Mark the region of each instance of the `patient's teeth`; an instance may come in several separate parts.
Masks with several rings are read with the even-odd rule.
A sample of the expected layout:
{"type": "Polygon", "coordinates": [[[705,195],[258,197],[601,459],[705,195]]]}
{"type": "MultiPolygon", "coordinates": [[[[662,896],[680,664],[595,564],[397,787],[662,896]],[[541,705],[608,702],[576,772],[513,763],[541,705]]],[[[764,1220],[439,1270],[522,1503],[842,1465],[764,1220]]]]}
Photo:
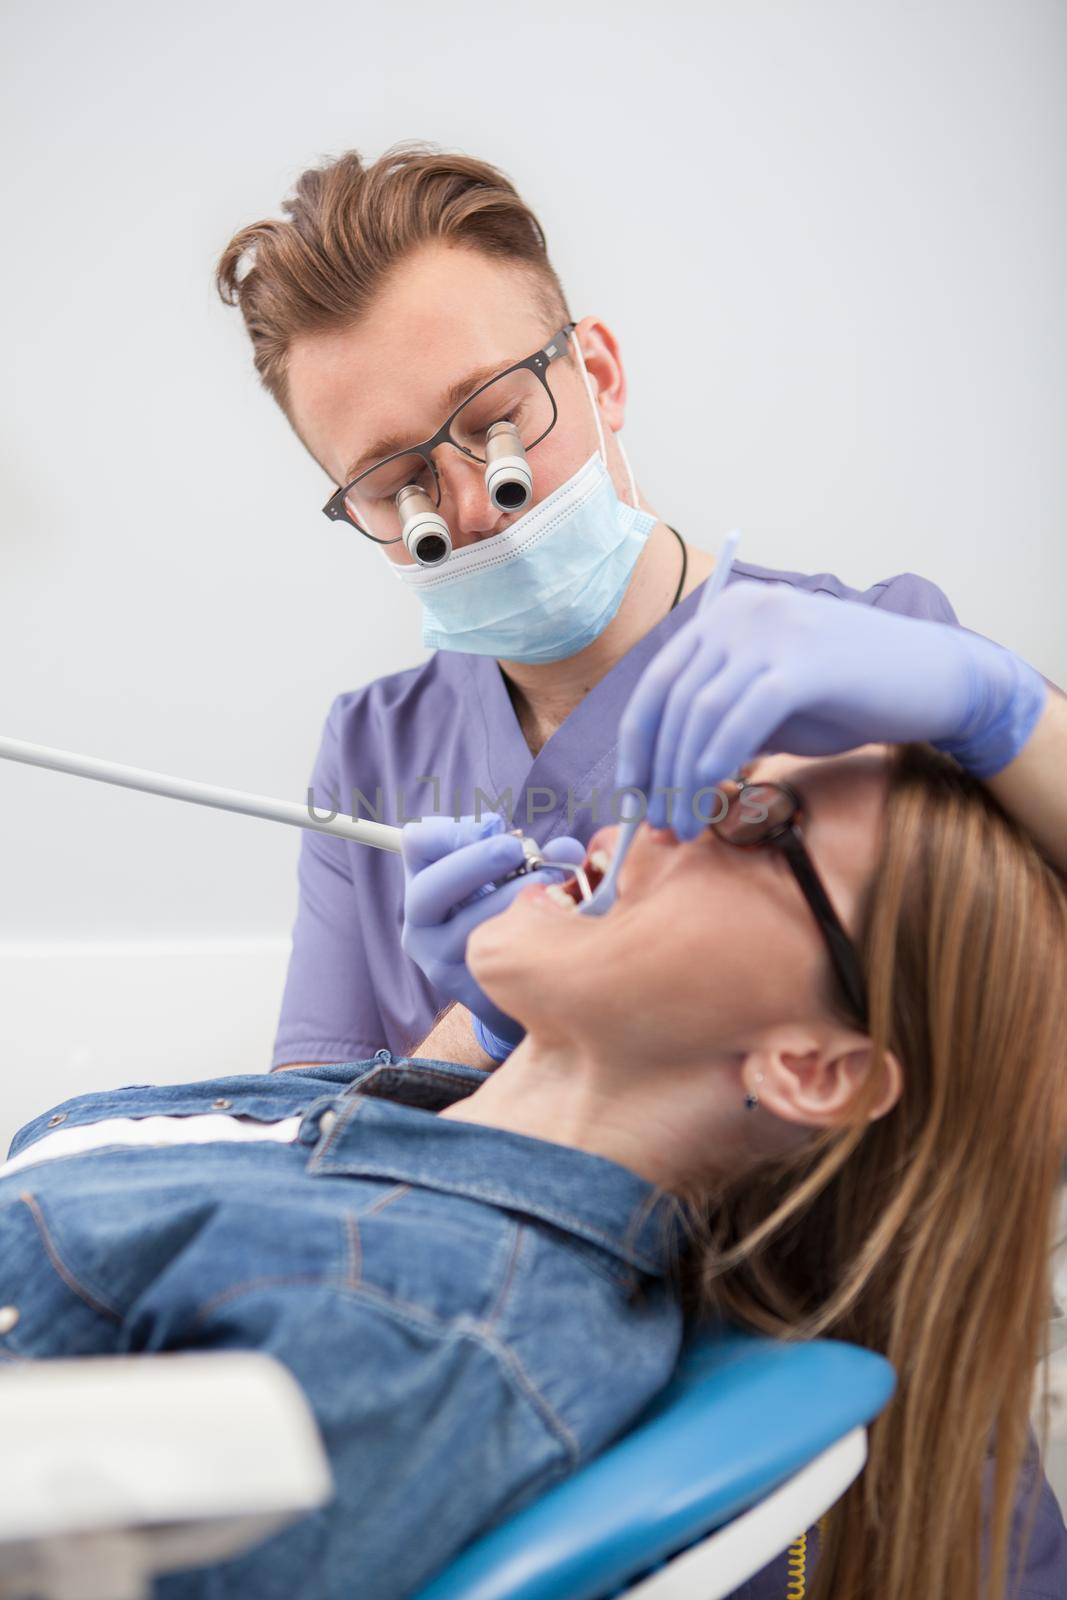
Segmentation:
{"type": "Polygon", "coordinates": [[[589,856],[589,864],[595,869],[603,873],[607,872],[610,866],[610,858],[608,852],[602,848],[598,848],[589,856]]]}
{"type": "Polygon", "coordinates": [[[570,910],[575,910],[575,902],[561,884],[551,884],[546,887],[546,894],[557,903],[570,910]]]}

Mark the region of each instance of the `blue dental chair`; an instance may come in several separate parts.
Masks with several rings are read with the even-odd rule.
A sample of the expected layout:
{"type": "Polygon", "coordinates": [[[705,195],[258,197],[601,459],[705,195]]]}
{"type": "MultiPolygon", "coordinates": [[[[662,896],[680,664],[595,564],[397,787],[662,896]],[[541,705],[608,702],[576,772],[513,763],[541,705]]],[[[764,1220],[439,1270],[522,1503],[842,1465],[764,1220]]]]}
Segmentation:
{"type": "Polygon", "coordinates": [[[840,1341],[787,1342],[721,1329],[690,1341],[671,1383],[626,1435],[576,1474],[471,1545],[416,1600],[604,1600],[622,1594],[647,1600],[717,1600],[757,1573],[819,1519],[860,1473],[866,1459],[866,1425],[885,1407],[896,1385],[892,1367],[882,1356],[840,1341]]]}
{"type": "MultiPolygon", "coordinates": [[[[629,1431],[579,1472],[470,1545],[413,1600],[605,1600],[622,1594],[642,1600],[712,1600],[729,1594],[817,1521],[861,1471],[866,1458],[866,1426],[890,1399],[896,1381],[888,1361],[868,1351],[837,1341],[783,1342],[719,1328],[689,1341],[673,1380],[629,1431]]],[[[225,1560],[329,1500],[334,1487],[314,1419],[297,1383],[276,1360],[260,1353],[217,1352],[28,1363],[0,1372],[0,1600],[149,1600],[154,1574],[225,1560]]]]}

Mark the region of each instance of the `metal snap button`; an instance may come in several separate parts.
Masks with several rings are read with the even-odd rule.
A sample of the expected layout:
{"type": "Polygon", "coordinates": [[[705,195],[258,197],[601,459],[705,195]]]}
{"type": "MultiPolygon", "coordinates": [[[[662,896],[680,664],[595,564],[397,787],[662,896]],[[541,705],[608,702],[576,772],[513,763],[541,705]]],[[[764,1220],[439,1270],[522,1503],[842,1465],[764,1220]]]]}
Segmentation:
{"type": "Polygon", "coordinates": [[[7,1334],[17,1325],[20,1315],[18,1308],[13,1305],[0,1306],[0,1336],[7,1334]]]}
{"type": "Polygon", "coordinates": [[[338,1115],[336,1111],[327,1108],[322,1114],[319,1120],[319,1127],[320,1135],[325,1136],[330,1134],[336,1124],[338,1115]]]}
{"type": "Polygon", "coordinates": [[[57,1113],[48,1120],[46,1126],[51,1127],[56,1126],[66,1120],[67,1113],[57,1113]]]}
{"type": "Polygon", "coordinates": [[[217,1098],[212,1103],[212,1108],[218,1110],[227,1110],[231,1108],[233,1103],[231,1100],[224,1098],[217,1098]]]}
{"type": "Polygon", "coordinates": [[[392,1056],[390,1050],[384,1048],[375,1053],[375,1060],[384,1063],[388,1063],[392,1061],[392,1056]]]}

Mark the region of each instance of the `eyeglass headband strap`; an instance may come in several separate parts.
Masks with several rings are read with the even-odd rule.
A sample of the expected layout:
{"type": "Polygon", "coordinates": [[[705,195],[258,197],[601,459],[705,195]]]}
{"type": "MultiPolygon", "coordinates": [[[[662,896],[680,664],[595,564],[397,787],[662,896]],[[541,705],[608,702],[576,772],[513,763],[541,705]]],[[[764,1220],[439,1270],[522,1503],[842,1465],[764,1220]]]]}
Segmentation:
{"type": "Polygon", "coordinates": [[[867,1000],[851,942],[817,875],[813,871],[792,824],[774,841],[784,850],[790,865],[814,912],[821,920],[829,944],[835,967],[849,1000],[861,1018],[867,1018],[867,1000]]]}

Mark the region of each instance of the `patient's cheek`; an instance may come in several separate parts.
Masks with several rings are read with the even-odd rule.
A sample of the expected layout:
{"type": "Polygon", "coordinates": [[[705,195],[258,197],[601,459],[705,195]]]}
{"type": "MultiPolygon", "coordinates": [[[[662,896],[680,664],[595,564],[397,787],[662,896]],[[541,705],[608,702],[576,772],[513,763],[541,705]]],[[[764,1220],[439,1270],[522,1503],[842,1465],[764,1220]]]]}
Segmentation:
{"type": "Polygon", "coordinates": [[[820,979],[823,952],[816,933],[808,926],[806,906],[789,904],[789,892],[797,892],[792,882],[783,884],[784,905],[771,896],[740,896],[721,879],[702,883],[700,895],[667,893],[656,897],[656,916],[634,922],[635,936],[624,963],[631,976],[626,990],[630,994],[639,973],[650,1006],[661,1014],[698,1014],[705,1023],[746,1028],[810,1013],[820,979]]]}

